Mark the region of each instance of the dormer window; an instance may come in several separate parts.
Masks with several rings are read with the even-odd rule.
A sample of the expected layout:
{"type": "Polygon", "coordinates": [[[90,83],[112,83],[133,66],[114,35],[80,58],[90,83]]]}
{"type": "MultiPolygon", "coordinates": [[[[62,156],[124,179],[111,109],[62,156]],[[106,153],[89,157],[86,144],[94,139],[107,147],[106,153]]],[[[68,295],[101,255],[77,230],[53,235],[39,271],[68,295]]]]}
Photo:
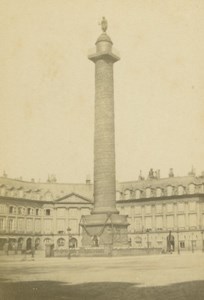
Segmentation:
{"type": "Polygon", "coordinates": [[[171,186],[167,186],[167,196],[172,196],[173,194],[173,187],[171,186]]]}
{"type": "Polygon", "coordinates": [[[6,189],[5,185],[4,185],[0,187],[0,195],[5,196],[6,194],[6,189]]]}
{"type": "Polygon", "coordinates": [[[146,188],[146,198],[147,198],[151,197],[151,188],[146,188]]]}
{"type": "Polygon", "coordinates": [[[178,186],[178,195],[183,195],[184,193],[184,187],[182,186],[178,186]]]}
{"type": "Polygon", "coordinates": [[[141,191],[140,190],[136,190],[135,195],[137,200],[138,199],[141,197],[141,191]]]}
{"type": "Polygon", "coordinates": [[[52,193],[48,191],[44,194],[45,201],[46,200],[47,201],[51,201],[53,198],[52,193]]]}
{"type": "Polygon", "coordinates": [[[162,189],[161,188],[157,188],[156,191],[156,195],[157,197],[161,197],[162,195],[162,189]]]}
{"type": "Polygon", "coordinates": [[[195,183],[194,185],[193,183],[189,185],[189,194],[194,194],[195,192],[195,183]]]}
{"type": "Polygon", "coordinates": [[[125,195],[124,193],[125,199],[126,200],[130,199],[130,190],[126,189],[128,190],[125,190],[125,195]]]}

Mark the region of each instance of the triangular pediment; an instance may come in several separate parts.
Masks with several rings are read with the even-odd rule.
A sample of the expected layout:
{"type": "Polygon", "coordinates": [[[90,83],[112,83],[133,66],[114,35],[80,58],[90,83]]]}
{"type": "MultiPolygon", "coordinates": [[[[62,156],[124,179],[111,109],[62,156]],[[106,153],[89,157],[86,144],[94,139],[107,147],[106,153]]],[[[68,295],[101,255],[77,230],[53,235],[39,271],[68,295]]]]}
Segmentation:
{"type": "Polygon", "coordinates": [[[64,196],[56,200],[56,202],[61,203],[71,203],[86,204],[90,204],[92,203],[91,200],[81,195],[75,193],[71,193],[69,194],[64,196]]]}

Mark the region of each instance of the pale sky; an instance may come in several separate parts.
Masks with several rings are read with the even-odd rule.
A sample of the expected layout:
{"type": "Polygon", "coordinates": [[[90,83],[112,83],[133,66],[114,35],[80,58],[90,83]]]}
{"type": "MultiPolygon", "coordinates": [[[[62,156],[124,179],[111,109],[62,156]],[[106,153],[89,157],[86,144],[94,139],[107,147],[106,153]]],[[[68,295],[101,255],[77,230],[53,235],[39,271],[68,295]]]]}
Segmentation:
{"type": "Polygon", "coordinates": [[[120,52],[121,60],[114,67],[116,150],[116,176],[119,181],[136,180],[141,169],[146,178],[149,168],[160,169],[162,177],[167,177],[169,168],[173,167],[176,175],[186,175],[193,164],[198,175],[204,168],[204,80],[204,0],[106,0],[0,0],[0,34],[1,38],[0,59],[0,176],[5,169],[9,177],[14,178],[22,176],[26,181],[32,178],[46,182],[48,174],[55,173],[59,182],[84,182],[87,174],[93,179],[94,80],[94,64],[87,59],[88,49],[93,47],[102,30],[98,24],[103,15],[108,19],[108,32],[116,49],[120,52]]]}

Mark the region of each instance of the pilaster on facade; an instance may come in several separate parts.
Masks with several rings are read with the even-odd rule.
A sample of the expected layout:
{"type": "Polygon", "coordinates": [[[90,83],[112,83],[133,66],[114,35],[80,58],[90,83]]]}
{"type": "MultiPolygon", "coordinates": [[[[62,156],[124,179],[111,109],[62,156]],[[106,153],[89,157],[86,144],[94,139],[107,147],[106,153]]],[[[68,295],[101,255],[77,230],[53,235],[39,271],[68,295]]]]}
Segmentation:
{"type": "Polygon", "coordinates": [[[174,218],[174,227],[177,231],[178,227],[178,209],[177,204],[175,201],[173,204],[174,218]]]}
{"type": "Polygon", "coordinates": [[[202,230],[202,206],[199,200],[198,199],[197,206],[197,228],[200,230],[202,230]]]}
{"type": "Polygon", "coordinates": [[[56,234],[57,234],[57,208],[55,207],[53,207],[53,233],[56,234]]]}
{"type": "Polygon", "coordinates": [[[151,205],[152,217],[152,230],[155,231],[156,231],[156,226],[157,228],[156,223],[155,215],[156,213],[156,209],[155,204],[153,204],[151,205]]]}
{"type": "Polygon", "coordinates": [[[142,225],[142,229],[146,228],[145,227],[145,207],[143,204],[141,207],[141,213],[142,225]]]}
{"type": "Polygon", "coordinates": [[[162,207],[163,217],[163,229],[166,230],[167,228],[167,224],[166,209],[166,204],[162,203],[162,207]]]}
{"type": "Polygon", "coordinates": [[[187,229],[188,230],[190,226],[189,221],[189,202],[187,201],[184,202],[185,208],[184,212],[185,214],[185,229],[187,229]]]}
{"type": "Polygon", "coordinates": [[[66,210],[66,221],[65,219],[66,226],[65,224],[66,227],[66,231],[69,227],[69,209],[71,208],[67,207],[66,210]]]}

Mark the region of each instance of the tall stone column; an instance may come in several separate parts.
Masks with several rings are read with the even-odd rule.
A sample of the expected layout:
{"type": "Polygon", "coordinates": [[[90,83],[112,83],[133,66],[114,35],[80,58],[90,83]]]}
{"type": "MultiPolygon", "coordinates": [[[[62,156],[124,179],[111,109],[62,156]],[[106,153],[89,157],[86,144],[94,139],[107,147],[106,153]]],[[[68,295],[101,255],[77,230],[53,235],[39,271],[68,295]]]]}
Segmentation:
{"type": "Polygon", "coordinates": [[[104,17],[101,23],[103,32],[96,41],[96,46],[95,51],[91,53],[88,57],[95,65],[95,109],[94,132],[94,207],[90,216],[83,216],[81,224],[83,228],[82,244],[86,246],[91,243],[91,237],[96,240],[97,236],[100,240],[99,244],[103,244],[110,243],[119,245],[127,243],[127,228],[128,224],[125,216],[120,215],[116,208],[116,189],[115,166],[115,139],[114,116],[114,91],[113,70],[113,66],[120,58],[112,49],[113,44],[110,38],[106,33],[107,27],[107,22],[104,17]],[[113,241],[117,239],[117,244],[113,241]]]}
{"type": "Polygon", "coordinates": [[[112,52],[112,42],[108,35],[105,32],[101,34],[96,43],[96,52],[88,56],[88,58],[95,63],[95,122],[94,145],[94,208],[93,213],[103,213],[112,212],[117,213],[115,199],[115,139],[114,116],[114,97],[113,74],[113,66],[114,62],[118,61],[119,57],[112,52]]]}

